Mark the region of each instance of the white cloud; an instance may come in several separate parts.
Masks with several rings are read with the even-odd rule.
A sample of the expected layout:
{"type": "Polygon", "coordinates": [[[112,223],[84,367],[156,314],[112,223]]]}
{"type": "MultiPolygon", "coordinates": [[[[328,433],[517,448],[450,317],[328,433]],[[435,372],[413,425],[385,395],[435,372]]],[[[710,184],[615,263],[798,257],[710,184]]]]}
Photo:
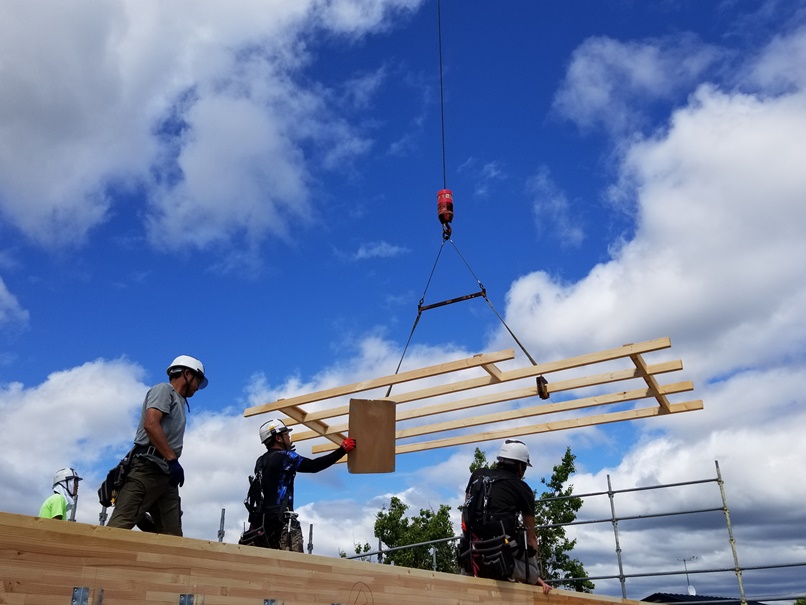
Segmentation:
{"type": "Polygon", "coordinates": [[[422,0],[387,0],[382,3],[371,0],[332,0],[328,2],[315,2],[315,8],[318,13],[318,19],[330,29],[336,32],[351,35],[358,35],[369,29],[387,26],[384,22],[390,15],[403,16],[413,11],[422,4],[422,0]]]}
{"type": "Polygon", "coordinates": [[[308,60],[305,40],[313,28],[354,38],[387,27],[389,18],[407,14],[420,4],[419,0],[262,2],[238,0],[224,7],[216,2],[122,2],[99,9],[93,2],[81,1],[40,10],[24,3],[4,3],[0,8],[0,83],[5,91],[0,106],[0,213],[30,238],[45,247],[83,243],[93,228],[105,222],[113,209],[108,186],[145,186],[149,203],[146,218],[152,244],[158,247],[206,246],[244,242],[249,251],[264,237],[284,237],[290,220],[297,224],[316,217],[308,196],[309,174],[302,161],[302,144],[313,140],[323,168],[338,166],[367,151],[371,143],[340,117],[332,114],[315,94],[303,92],[294,77],[308,60]],[[30,39],[33,31],[48,43],[30,39]],[[152,170],[160,179],[152,183],[152,170]]]}
{"type": "Polygon", "coordinates": [[[791,34],[776,36],[751,65],[746,76],[746,81],[767,90],[782,92],[806,88],[806,74],[800,66],[806,64],[806,28],[802,27],[791,34]]]}
{"type": "Polygon", "coordinates": [[[575,122],[581,129],[601,128],[610,133],[623,134],[644,122],[643,109],[648,102],[669,98],[690,86],[720,55],[719,49],[703,44],[689,34],[644,42],[624,42],[604,37],[590,38],[574,51],[566,76],[554,98],[553,108],[560,116],[575,122]]]}
{"type": "Polygon", "coordinates": [[[562,246],[575,247],[581,245],[585,238],[585,233],[578,219],[574,221],[573,205],[552,179],[548,167],[542,165],[537,171],[527,182],[527,192],[534,198],[533,207],[537,230],[542,234],[547,227],[551,235],[556,236],[562,246]]]}
{"type": "Polygon", "coordinates": [[[392,258],[408,252],[407,248],[391,244],[385,241],[380,241],[360,246],[354,256],[355,260],[362,260],[374,258],[392,258]]]}
{"type": "Polygon", "coordinates": [[[806,173],[798,167],[796,144],[806,133],[806,95],[800,92],[768,99],[739,94],[726,94],[706,85],[693,97],[691,105],[676,112],[665,133],[632,145],[625,156],[617,195],[629,197],[637,206],[638,223],[634,239],[615,251],[613,260],[596,266],[585,279],[571,285],[561,284],[540,271],[517,280],[510,291],[507,318],[516,333],[535,334],[528,326],[540,326],[539,337],[527,348],[555,355],[568,355],[666,335],[673,336],[673,344],[684,349],[690,367],[706,377],[753,364],[769,364],[790,355],[802,355],[806,327],[798,312],[806,296],[799,259],[806,255],[806,209],[801,202],[806,192],[806,173]]]}
{"type": "Polygon", "coordinates": [[[181,248],[190,245],[200,248],[242,237],[254,246],[268,232],[285,238],[289,221],[295,219],[302,224],[311,220],[311,208],[307,198],[305,170],[300,152],[276,117],[269,115],[252,100],[214,96],[200,99],[187,113],[189,133],[176,161],[184,178],[177,184],[157,187],[152,203],[152,213],[149,219],[149,238],[155,247],[181,248]]]}
{"type": "Polygon", "coordinates": [[[22,326],[27,325],[29,318],[29,312],[21,306],[17,298],[8,289],[2,277],[0,277],[0,328],[11,325],[16,326],[22,326]]]}
{"type": "Polygon", "coordinates": [[[501,161],[483,161],[471,156],[458,167],[457,171],[471,180],[473,184],[473,195],[480,198],[489,196],[490,187],[495,185],[496,182],[503,181],[509,178],[501,161]]]}

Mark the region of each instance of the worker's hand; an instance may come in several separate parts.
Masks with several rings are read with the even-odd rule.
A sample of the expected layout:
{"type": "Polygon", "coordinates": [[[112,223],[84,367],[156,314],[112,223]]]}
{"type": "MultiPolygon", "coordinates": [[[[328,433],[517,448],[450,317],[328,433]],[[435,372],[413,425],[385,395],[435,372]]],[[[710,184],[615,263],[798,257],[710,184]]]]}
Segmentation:
{"type": "Polygon", "coordinates": [[[552,588],[553,587],[546,583],[540,578],[538,578],[538,582],[536,583],[542,587],[543,591],[544,594],[548,594],[552,589],[552,588]]]}
{"type": "Polygon", "coordinates": [[[168,467],[170,475],[169,484],[172,486],[183,486],[184,482],[184,471],[177,458],[172,460],[168,461],[168,467]]]}
{"type": "Polygon", "coordinates": [[[346,452],[344,453],[348,453],[356,448],[356,440],[353,438],[347,438],[342,442],[340,447],[346,452]]]}

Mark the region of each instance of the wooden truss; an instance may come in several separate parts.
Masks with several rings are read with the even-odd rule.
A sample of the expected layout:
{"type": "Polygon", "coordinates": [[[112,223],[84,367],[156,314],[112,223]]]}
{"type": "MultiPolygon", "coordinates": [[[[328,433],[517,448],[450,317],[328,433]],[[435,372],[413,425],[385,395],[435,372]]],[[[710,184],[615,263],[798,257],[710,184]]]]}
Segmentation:
{"type": "Polygon", "coordinates": [[[272,412],[282,413],[288,426],[303,424],[309,431],[294,432],[294,442],[323,437],[333,443],[314,445],[313,454],[334,449],[344,438],[347,430],[348,396],[359,393],[370,400],[373,390],[408,383],[420,383],[419,388],[374,399],[390,399],[396,403],[396,454],[408,453],[500,439],[698,410],[704,408],[701,400],[672,403],[667,396],[694,390],[691,380],[660,385],[655,376],[681,370],[684,366],[680,360],[649,364],[643,359],[644,354],[672,347],[669,338],[662,338],[576,357],[504,371],[495,364],[514,359],[514,351],[510,349],[467,358],[280,400],[246,409],[245,417],[272,412]],[[525,406],[526,400],[537,398],[539,377],[556,375],[557,379],[548,378],[547,392],[553,402],[525,406]],[[481,406],[507,403],[507,408],[485,414],[477,414],[481,406]],[[579,368],[593,368],[597,366],[607,371],[579,376],[579,368]],[[547,422],[527,425],[525,419],[549,415],[547,422]],[[586,409],[607,406],[610,411],[598,414],[583,414],[586,409]],[[464,391],[485,392],[469,398],[451,398],[464,391]],[[628,402],[654,400],[651,406],[639,407],[628,402]],[[411,402],[423,402],[427,404],[407,409],[401,407],[411,402]],[[445,434],[440,438],[428,441],[421,438],[439,433],[445,434]],[[529,385],[505,391],[509,385],[529,385]],[[473,427],[482,427],[481,432],[467,432],[473,427]],[[414,421],[406,428],[398,428],[406,421],[414,421]],[[439,420],[449,413],[454,413],[449,420],[439,420]],[[434,422],[421,421],[427,417],[436,417],[434,422]],[[569,370],[576,370],[572,376],[565,377],[569,370]],[[434,384],[436,377],[442,378],[441,384],[434,384]],[[617,387],[628,390],[608,391],[617,387]]]}

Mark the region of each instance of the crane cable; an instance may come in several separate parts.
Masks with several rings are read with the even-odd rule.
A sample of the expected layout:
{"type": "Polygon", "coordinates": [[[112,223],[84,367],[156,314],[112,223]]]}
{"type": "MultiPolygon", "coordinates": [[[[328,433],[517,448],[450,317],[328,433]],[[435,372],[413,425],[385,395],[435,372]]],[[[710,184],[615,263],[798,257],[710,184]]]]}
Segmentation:
{"type": "MultiPolygon", "coordinates": [[[[418,303],[418,312],[394,375],[399,373],[401,367],[410,343],[423,311],[479,297],[483,297],[491,309],[529,360],[534,367],[537,363],[507,324],[487,296],[486,289],[474,272],[451,238],[452,230],[449,224],[453,217],[453,211],[452,192],[447,187],[444,94],[443,63],[441,25],[441,0],[437,1],[438,30],[441,136],[443,179],[443,189],[438,192],[438,215],[443,228],[443,239],[423,293],[418,303]],[[423,305],[427,291],[432,279],[443,248],[446,242],[450,242],[465,265],[476,280],[480,290],[478,292],[428,305],[423,305]]],[[[541,375],[536,377],[538,394],[543,399],[549,399],[546,379],[541,375]]],[[[389,385],[386,395],[388,399],[393,385],[389,385]]]]}

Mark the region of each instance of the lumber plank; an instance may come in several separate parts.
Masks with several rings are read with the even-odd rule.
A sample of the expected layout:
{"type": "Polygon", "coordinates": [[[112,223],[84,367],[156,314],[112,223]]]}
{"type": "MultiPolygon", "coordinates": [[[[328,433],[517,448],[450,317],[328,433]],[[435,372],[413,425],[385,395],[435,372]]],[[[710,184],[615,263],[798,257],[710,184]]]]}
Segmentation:
{"type": "Polygon", "coordinates": [[[634,354],[629,356],[635,364],[637,368],[649,387],[656,393],[656,398],[659,404],[662,409],[663,413],[670,413],[671,410],[670,403],[665,395],[659,389],[657,381],[650,373],[646,363],[640,354],[634,354]]]}
{"type": "MultiPolygon", "coordinates": [[[[306,414],[303,410],[296,406],[290,406],[283,409],[283,413],[289,416],[299,423],[302,422],[309,428],[313,429],[316,434],[320,436],[324,436],[338,446],[344,440],[345,436],[338,431],[329,431],[328,425],[318,420],[306,420],[306,414]]],[[[290,423],[286,425],[291,426],[290,423]]]]}
{"type": "MultiPolygon", "coordinates": [[[[578,410],[593,407],[621,403],[654,397],[659,393],[665,395],[690,391],[694,389],[692,381],[685,381],[677,383],[660,386],[655,389],[648,387],[603,395],[599,395],[518,409],[424,425],[396,431],[395,436],[396,440],[488,424],[522,419],[542,415],[578,410]]],[[[312,447],[312,453],[319,453],[336,449],[332,445],[324,444],[312,447]]]]}
{"type": "MultiPolygon", "coordinates": [[[[538,396],[537,386],[532,386],[508,391],[500,391],[495,393],[402,411],[397,411],[397,421],[401,421],[486,405],[538,396]]],[[[641,377],[639,369],[634,367],[623,370],[607,372],[592,376],[582,377],[553,382],[548,385],[549,393],[560,392],[628,380],[641,377]]],[[[678,360],[649,365],[646,370],[653,375],[671,372],[682,369],[682,362],[678,360]]],[[[295,433],[294,442],[312,439],[323,435],[317,431],[295,433]]],[[[329,428],[325,434],[335,433],[347,430],[347,423],[340,423],[329,428]]],[[[298,424],[295,420],[288,425],[298,424]]]]}
{"type": "Polygon", "coordinates": [[[497,381],[501,381],[501,372],[495,364],[489,363],[491,364],[485,364],[481,366],[491,377],[497,381]]]}
{"type": "Polygon", "coordinates": [[[508,349],[488,354],[479,354],[472,357],[374,379],[364,381],[280,400],[270,403],[247,408],[244,413],[244,417],[280,410],[287,406],[298,405],[356,393],[379,387],[393,385],[456,371],[477,367],[486,364],[507,360],[514,358],[514,349],[508,349]]]}
{"type": "MultiPolygon", "coordinates": [[[[614,412],[593,416],[586,416],[534,425],[513,427],[480,433],[398,446],[396,448],[396,454],[402,454],[480,442],[518,436],[535,434],[552,431],[570,429],[644,418],[649,418],[661,415],[661,409],[658,405],[653,407],[619,412],[614,412]]],[[[671,404],[670,409],[670,414],[689,412],[703,409],[703,404],[701,400],[671,404]]]]}
{"type": "MultiPolygon", "coordinates": [[[[625,346],[557,361],[501,372],[497,379],[489,375],[445,384],[414,391],[395,394],[395,401],[399,404],[439,396],[452,394],[481,387],[528,378],[534,378],[541,375],[564,370],[573,369],[581,366],[629,357],[636,352],[647,352],[671,347],[668,337],[625,346]]],[[[347,405],[309,413],[305,420],[318,420],[347,415],[347,405]]],[[[550,394],[552,392],[551,383],[548,384],[550,394]]]]}

